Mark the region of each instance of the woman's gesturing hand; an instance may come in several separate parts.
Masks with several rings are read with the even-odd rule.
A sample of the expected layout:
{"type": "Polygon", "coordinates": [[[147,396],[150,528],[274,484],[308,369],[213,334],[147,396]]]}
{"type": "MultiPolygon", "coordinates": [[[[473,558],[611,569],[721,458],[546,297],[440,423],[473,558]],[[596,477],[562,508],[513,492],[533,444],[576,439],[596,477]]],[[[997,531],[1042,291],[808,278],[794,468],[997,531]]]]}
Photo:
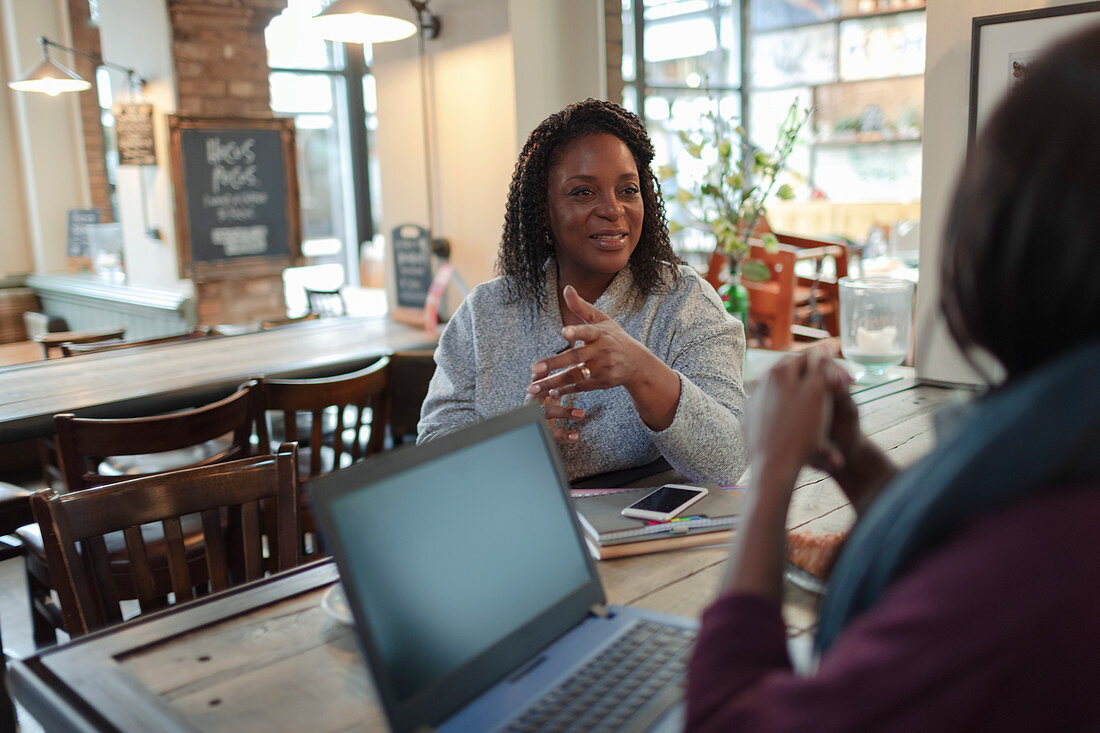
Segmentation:
{"type": "Polygon", "coordinates": [[[541,401],[548,396],[556,398],[572,393],[605,389],[622,386],[627,389],[642,420],[653,430],[663,430],[671,424],[680,396],[679,376],[643,345],[628,334],[613,320],[579,295],[572,286],[567,286],[563,293],[566,304],[585,323],[563,327],[562,336],[575,347],[535,363],[532,367],[533,381],[527,392],[530,396],[541,401]]]}
{"type": "Polygon", "coordinates": [[[532,368],[533,377],[537,380],[532,385],[536,395],[553,390],[560,395],[627,385],[636,377],[641,355],[649,353],[647,349],[628,334],[613,320],[582,298],[571,285],[564,289],[564,297],[569,308],[583,320],[585,324],[566,326],[561,334],[567,341],[577,344],[572,348],[535,363],[532,368]]]}

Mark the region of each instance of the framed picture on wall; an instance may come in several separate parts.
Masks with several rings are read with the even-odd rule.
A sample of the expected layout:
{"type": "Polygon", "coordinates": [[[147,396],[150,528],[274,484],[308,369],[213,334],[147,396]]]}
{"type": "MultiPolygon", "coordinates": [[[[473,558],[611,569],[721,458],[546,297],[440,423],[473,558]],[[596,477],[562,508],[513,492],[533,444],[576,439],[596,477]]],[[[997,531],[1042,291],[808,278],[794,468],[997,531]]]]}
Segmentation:
{"type": "Polygon", "coordinates": [[[973,18],[972,33],[968,145],[972,145],[987,116],[1006,93],[1027,74],[1028,67],[1046,47],[1063,36],[1072,34],[1086,25],[1100,21],[1100,0],[1047,8],[977,17],[973,18]]]}

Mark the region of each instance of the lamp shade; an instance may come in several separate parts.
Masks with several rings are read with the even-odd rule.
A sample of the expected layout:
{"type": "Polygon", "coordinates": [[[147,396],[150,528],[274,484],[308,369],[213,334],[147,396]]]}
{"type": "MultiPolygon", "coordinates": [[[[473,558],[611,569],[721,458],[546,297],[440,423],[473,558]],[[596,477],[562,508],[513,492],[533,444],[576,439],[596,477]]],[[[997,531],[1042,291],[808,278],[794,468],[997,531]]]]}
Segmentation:
{"type": "Polygon", "coordinates": [[[51,96],[64,92],[84,91],[91,88],[91,84],[73,71],[47,57],[39,66],[19,79],[8,83],[9,88],[19,91],[31,91],[45,93],[51,96]]]}
{"type": "Polygon", "coordinates": [[[377,43],[404,39],[416,33],[418,24],[406,18],[415,14],[408,0],[335,0],[310,20],[315,31],[324,38],[335,41],[359,43],[377,43]]]}

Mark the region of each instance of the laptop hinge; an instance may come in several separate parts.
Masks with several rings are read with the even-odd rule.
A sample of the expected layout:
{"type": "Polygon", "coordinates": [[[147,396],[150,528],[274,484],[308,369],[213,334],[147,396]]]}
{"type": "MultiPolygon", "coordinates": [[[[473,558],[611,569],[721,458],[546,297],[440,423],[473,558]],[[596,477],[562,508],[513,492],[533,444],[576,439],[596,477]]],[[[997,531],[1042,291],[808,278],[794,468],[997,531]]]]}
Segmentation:
{"type": "Polygon", "coordinates": [[[594,616],[605,619],[612,617],[606,605],[602,604],[595,604],[590,607],[590,613],[594,616]]]}

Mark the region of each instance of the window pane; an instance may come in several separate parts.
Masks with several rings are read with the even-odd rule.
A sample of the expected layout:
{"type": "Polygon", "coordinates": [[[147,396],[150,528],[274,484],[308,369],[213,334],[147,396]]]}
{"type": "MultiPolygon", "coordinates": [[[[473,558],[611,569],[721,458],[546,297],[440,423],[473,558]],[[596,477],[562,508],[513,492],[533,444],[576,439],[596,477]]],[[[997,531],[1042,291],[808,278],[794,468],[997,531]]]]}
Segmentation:
{"type": "Polygon", "coordinates": [[[622,39],[623,43],[621,72],[624,82],[634,81],[636,77],[635,29],[632,4],[630,0],[623,0],[621,18],[622,26],[622,39]]]}
{"type": "Polygon", "coordinates": [[[754,31],[775,29],[793,25],[802,25],[816,23],[834,18],[838,15],[838,6],[836,0],[751,0],[750,10],[751,27],[754,31]]]}
{"type": "MultiPolygon", "coordinates": [[[[810,108],[813,97],[811,88],[805,87],[790,89],[756,92],[751,95],[749,124],[746,128],[754,145],[766,151],[774,150],[778,140],[778,129],[785,119],[792,103],[797,101],[799,109],[810,108]]],[[[779,183],[789,183],[800,197],[808,193],[807,185],[810,172],[810,145],[813,141],[812,118],[804,127],[787,161],[786,168],[787,172],[780,177],[779,183]]]]}
{"type": "Polygon", "coordinates": [[[835,28],[832,23],[789,30],[757,34],[751,38],[751,54],[752,86],[760,88],[826,83],[834,81],[837,75],[837,38],[835,28]]]}
{"type": "Polygon", "coordinates": [[[337,100],[345,98],[342,78],[322,74],[275,72],[270,75],[273,112],[277,115],[293,117],[295,123],[303,251],[311,264],[344,264],[347,244],[355,239],[351,224],[350,193],[346,182],[351,181],[348,166],[346,115],[337,100]]]}
{"type": "Polygon", "coordinates": [[[289,0],[287,8],[267,26],[265,33],[269,66],[275,68],[338,69],[343,67],[342,51],[332,42],[323,40],[313,34],[303,31],[303,27],[326,3],[322,0],[289,0]]]}
{"type": "Polygon", "coordinates": [[[363,75],[364,106],[368,155],[368,181],[375,182],[370,188],[370,203],[372,220],[376,229],[382,220],[382,199],[380,187],[376,183],[381,180],[380,163],[376,151],[378,150],[377,135],[378,128],[376,82],[375,78],[372,74],[363,75]]]}
{"type": "Polygon", "coordinates": [[[299,74],[287,72],[275,72],[270,75],[271,101],[272,108],[277,114],[312,113],[329,113],[333,107],[333,92],[331,80],[327,75],[313,74],[299,74]]]}
{"type": "Polygon", "coordinates": [[[838,145],[817,147],[814,152],[815,183],[828,199],[838,203],[863,201],[868,202],[912,201],[919,200],[921,175],[921,144],[916,142],[899,142],[868,145],[838,145]]]}
{"type": "Polygon", "coordinates": [[[919,139],[921,135],[923,108],[923,76],[851,82],[819,87],[816,91],[816,127],[821,141],[837,142],[868,141],[883,139],[919,139]]]}
{"type": "MultiPolygon", "coordinates": [[[[740,123],[740,97],[734,93],[717,98],[686,90],[682,92],[661,91],[659,98],[668,110],[667,119],[657,120],[647,119],[649,132],[655,146],[655,165],[670,164],[676,171],[676,176],[661,183],[665,196],[672,196],[678,188],[696,188],[706,175],[707,166],[712,160],[699,160],[688,154],[679,136],[679,131],[700,132],[710,129],[705,122],[705,114],[716,111],[731,129],[740,123]]],[[[673,249],[687,262],[701,271],[705,271],[710,254],[715,248],[714,237],[697,229],[687,228],[672,235],[673,249]]],[[[683,206],[673,201],[666,201],[666,213],[670,221],[687,222],[687,214],[683,206]]],[[[656,95],[651,95],[646,102],[648,110],[656,95]]]]}
{"type": "Polygon", "coordinates": [[[644,44],[646,67],[646,79],[648,83],[693,86],[729,87],[739,85],[739,14],[728,0],[669,0],[661,3],[647,3],[644,44]]]}
{"type": "Polygon", "coordinates": [[[864,79],[923,74],[925,55],[925,19],[923,11],[890,16],[855,19],[840,22],[840,77],[845,80],[864,79]]]}

